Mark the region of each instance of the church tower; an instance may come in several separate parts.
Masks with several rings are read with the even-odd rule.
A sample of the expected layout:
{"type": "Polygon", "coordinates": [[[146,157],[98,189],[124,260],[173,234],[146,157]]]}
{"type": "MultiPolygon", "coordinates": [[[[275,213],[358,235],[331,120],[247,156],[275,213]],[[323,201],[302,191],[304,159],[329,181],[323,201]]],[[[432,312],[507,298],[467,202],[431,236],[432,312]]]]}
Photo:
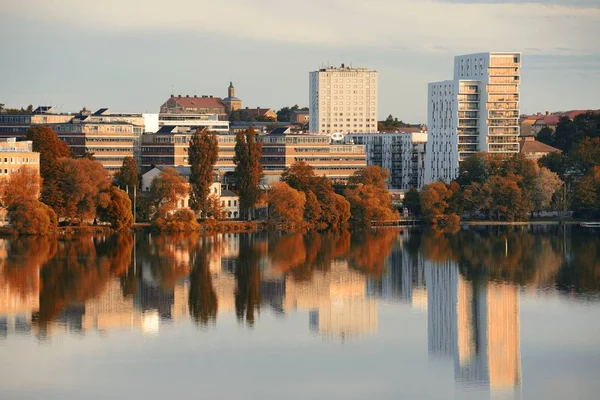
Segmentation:
{"type": "Polygon", "coordinates": [[[235,97],[235,87],[234,87],[232,82],[230,82],[230,84],[228,88],[228,97],[222,100],[226,108],[228,113],[230,113],[233,111],[238,110],[242,108],[242,102],[239,98],[235,97]]]}

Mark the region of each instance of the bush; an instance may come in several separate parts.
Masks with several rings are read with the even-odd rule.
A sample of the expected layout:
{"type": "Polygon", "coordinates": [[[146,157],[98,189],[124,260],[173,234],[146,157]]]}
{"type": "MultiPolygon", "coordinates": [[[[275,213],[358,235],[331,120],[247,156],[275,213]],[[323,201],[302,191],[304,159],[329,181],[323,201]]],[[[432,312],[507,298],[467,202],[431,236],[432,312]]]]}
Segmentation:
{"type": "Polygon", "coordinates": [[[37,200],[34,200],[12,205],[8,210],[8,217],[11,225],[19,234],[28,235],[44,235],[56,232],[58,224],[57,217],[54,211],[47,205],[37,200]]]}
{"type": "Polygon", "coordinates": [[[159,207],[158,216],[154,221],[152,226],[162,231],[171,232],[196,231],[200,230],[200,226],[197,221],[194,212],[189,208],[172,211],[167,207],[164,206],[160,208],[159,207]]]}

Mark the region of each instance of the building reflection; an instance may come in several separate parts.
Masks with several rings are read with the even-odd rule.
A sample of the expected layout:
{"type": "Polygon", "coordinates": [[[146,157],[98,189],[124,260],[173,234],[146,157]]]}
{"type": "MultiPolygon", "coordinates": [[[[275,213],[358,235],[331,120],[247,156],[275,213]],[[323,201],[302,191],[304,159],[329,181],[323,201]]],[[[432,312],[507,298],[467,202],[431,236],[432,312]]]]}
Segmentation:
{"type": "Polygon", "coordinates": [[[493,390],[509,390],[519,387],[521,383],[521,373],[519,331],[519,288],[514,284],[489,281],[484,280],[477,282],[467,280],[459,273],[457,264],[452,261],[436,262],[424,261],[428,298],[428,345],[430,357],[453,358],[456,382],[461,384],[486,386],[493,390]]]}

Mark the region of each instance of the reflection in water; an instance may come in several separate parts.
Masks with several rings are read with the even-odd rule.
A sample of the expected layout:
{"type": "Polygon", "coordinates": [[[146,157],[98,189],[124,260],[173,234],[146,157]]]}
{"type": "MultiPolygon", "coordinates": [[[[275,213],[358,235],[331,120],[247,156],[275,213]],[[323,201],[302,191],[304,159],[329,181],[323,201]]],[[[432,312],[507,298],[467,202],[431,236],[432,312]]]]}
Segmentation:
{"type": "Polygon", "coordinates": [[[470,229],[454,234],[386,229],[364,233],[291,234],[287,235],[253,234],[229,234],[214,236],[137,234],[133,236],[82,236],[70,239],[42,238],[16,238],[0,240],[0,340],[12,334],[27,334],[46,341],[61,333],[86,334],[92,332],[105,333],[121,329],[156,335],[163,325],[188,321],[215,329],[222,318],[235,317],[241,325],[251,327],[259,323],[261,309],[283,315],[302,313],[306,315],[306,331],[337,340],[360,336],[374,336],[378,331],[378,301],[401,302],[427,314],[428,350],[432,360],[453,360],[456,383],[483,385],[495,390],[518,388],[521,382],[519,303],[520,292],[541,288],[585,300],[597,300],[600,289],[600,239],[577,227],[557,227],[470,229]]]}

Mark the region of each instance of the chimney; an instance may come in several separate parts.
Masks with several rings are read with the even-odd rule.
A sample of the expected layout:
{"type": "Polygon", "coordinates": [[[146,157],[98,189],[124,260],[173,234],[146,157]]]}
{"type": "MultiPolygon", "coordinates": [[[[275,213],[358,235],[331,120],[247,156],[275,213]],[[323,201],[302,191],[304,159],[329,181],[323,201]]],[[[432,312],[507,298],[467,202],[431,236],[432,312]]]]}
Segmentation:
{"type": "Polygon", "coordinates": [[[213,98],[213,96],[211,95],[208,97],[213,98]]]}
{"type": "Polygon", "coordinates": [[[184,96],[187,98],[189,98],[189,95],[184,96]]]}
{"type": "Polygon", "coordinates": [[[545,114],[547,117],[549,115],[549,111],[546,111],[545,114]]]}
{"type": "Polygon", "coordinates": [[[345,68],[345,64],[343,62],[341,65],[341,69],[344,69],[345,68]]]}
{"type": "Polygon", "coordinates": [[[194,98],[197,98],[197,95],[194,95],[194,98]]]}

